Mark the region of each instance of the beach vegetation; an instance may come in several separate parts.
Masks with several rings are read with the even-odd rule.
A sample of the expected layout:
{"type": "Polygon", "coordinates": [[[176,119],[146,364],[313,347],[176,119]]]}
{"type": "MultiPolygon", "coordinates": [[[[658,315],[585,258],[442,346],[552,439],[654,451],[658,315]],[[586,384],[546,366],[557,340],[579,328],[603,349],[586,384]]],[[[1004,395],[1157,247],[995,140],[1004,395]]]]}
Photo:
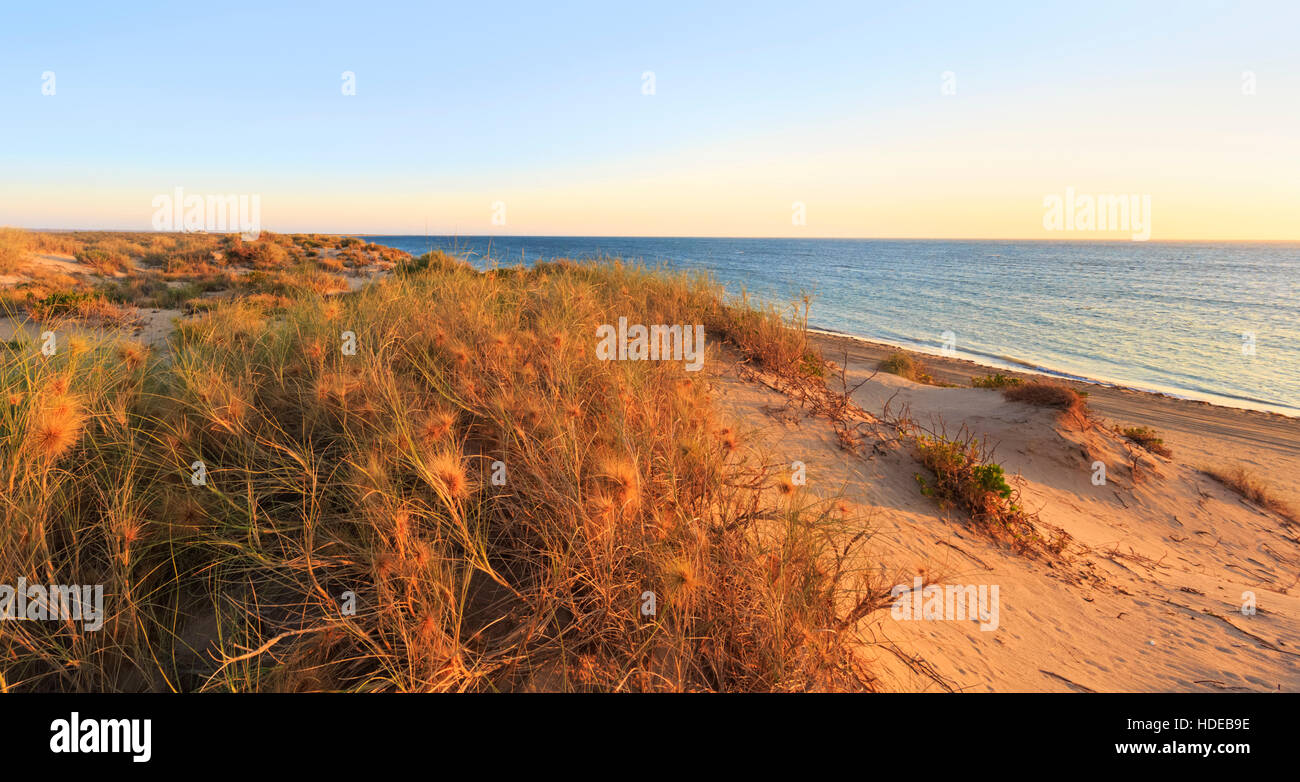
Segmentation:
{"type": "Polygon", "coordinates": [[[29,250],[28,234],[20,229],[5,227],[0,227],[0,274],[12,274],[22,269],[26,263],[29,250]]]}
{"type": "Polygon", "coordinates": [[[124,253],[118,251],[100,248],[93,248],[80,251],[74,255],[76,261],[91,267],[98,275],[108,276],[129,269],[131,261],[129,256],[124,253]]]}
{"type": "Polygon", "coordinates": [[[1254,475],[1244,465],[1233,465],[1209,466],[1201,468],[1202,472],[1256,505],[1271,511],[1293,523],[1300,522],[1300,517],[1291,506],[1276,496],[1268,483],[1254,475]]]}
{"type": "Polygon", "coordinates": [[[1157,431],[1149,427],[1144,426],[1138,427],[1122,427],[1116,426],[1115,431],[1127,440],[1136,444],[1150,452],[1166,458],[1172,458],[1173,454],[1170,448],[1165,445],[1163,439],[1157,431]]]}
{"type": "Polygon", "coordinates": [[[1039,407],[1057,408],[1065,412],[1084,412],[1084,403],[1082,397],[1073,389],[1062,384],[1049,381],[1028,381],[1023,383],[1006,386],[1001,390],[1005,399],[1039,407]]]}
{"type": "Polygon", "coordinates": [[[927,367],[918,356],[906,351],[899,350],[892,353],[878,364],[878,370],[899,376],[917,383],[934,384],[934,380],[927,367]]]}
{"type": "MultiPolygon", "coordinates": [[[[780,491],[780,472],[737,447],[733,428],[716,411],[714,381],[673,361],[601,362],[595,354],[596,327],[625,315],[650,323],[704,323],[711,345],[778,372],[812,374],[821,364],[794,320],[729,296],[707,276],[669,273],[615,262],[556,263],[488,274],[441,253],[407,261],[395,274],[348,293],[324,269],[245,244],[216,266],[240,260],[272,267],[245,274],[218,298],[198,298],[161,350],[105,332],[49,357],[21,345],[0,354],[0,572],[32,582],[103,584],[106,614],[102,630],[42,621],[0,622],[0,671],[12,691],[69,691],[751,691],[864,689],[872,684],[855,653],[854,622],[870,610],[836,545],[846,519],[829,504],[780,491]]],[[[130,301],[176,304],[209,282],[175,293],[152,277],[40,300],[35,310],[54,316],[130,301]]],[[[139,240],[139,251],[163,253],[155,273],[166,274],[169,252],[194,252],[197,243],[139,240]]]]}
{"type": "Polygon", "coordinates": [[[996,462],[985,441],[964,429],[955,436],[923,429],[911,421],[903,421],[900,429],[910,442],[921,465],[929,470],[930,477],[917,473],[915,477],[922,494],[935,500],[944,508],[955,507],[969,514],[973,527],[987,537],[1008,546],[1018,553],[1034,555],[1061,555],[1070,538],[1064,532],[1048,535],[1041,530],[1036,515],[1025,510],[1020,501],[1018,489],[1009,482],[1002,466],[996,462]]]}
{"type": "Polygon", "coordinates": [[[1015,386],[1019,386],[1024,384],[1024,379],[999,372],[971,378],[972,386],[977,388],[994,389],[1000,389],[1015,386]]]}

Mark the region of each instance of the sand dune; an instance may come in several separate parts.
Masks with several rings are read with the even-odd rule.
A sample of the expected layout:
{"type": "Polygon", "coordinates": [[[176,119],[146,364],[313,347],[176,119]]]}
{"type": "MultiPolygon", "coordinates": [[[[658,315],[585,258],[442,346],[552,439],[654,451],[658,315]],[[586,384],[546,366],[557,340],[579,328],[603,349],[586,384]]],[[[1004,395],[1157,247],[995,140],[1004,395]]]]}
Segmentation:
{"type": "MultiPolygon", "coordinates": [[[[995,459],[1017,478],[1022,501],[1045,525],[1066,531],[1074,540],[1060,559],[1036,559],[1011,552],[974,531],[960,509],[944,510],[919,492],[915,475],[925,472],[905,445],[879,442],[855,456],[841,449],[828,422],[813,416],[772,415],[783,403],[777,393],[740,377],[733,368],[722,373],[727,409],[771,462],[805,462],[809,491],[825,496],[841,493],[859,509],[860,525],[874,533],[858,567],[879,569],[889,582],[907,584],[918,574],[929,584],[998,584],[1001,616],[997,629],[983,632],[975,621],[898,621],[887,608],[862,619],[862,635],[885,690],[1111,691],[1300,690],[1300,541],[1295,524],[1242,498],[1196,469],[1204,463],[1243,462],[1295,503],[1294,466],[1300,463],[1300,422],[1264,413],[1228,409],[1118,389],[1089,387],[1092,420],[1082,425],[1057,419],[1056,412],[1007,401],[995,390],[925,386],[891,375],[871,376],[879,357],[891,349],[828,336],[820,343],[828,358],[844,359],[850,386],[866,380],[853,399],[877,418],[907,412],[918,422],[953,433],[963,426],[995,444],[995,459]],[[1153,455],[1109,430],[1110,422],[1154,426],[1174,449],[1172,460],[1153,455]],[[1106,484],[1093,485],[1096,462],[1107,465],[1106,484]],[[1257,613],[1242,614],[1247,593],[1255,595],[1257,613]]],[[[962,383],[984,371],[967,361],[930,361],[936,379],[962,383]]]]}

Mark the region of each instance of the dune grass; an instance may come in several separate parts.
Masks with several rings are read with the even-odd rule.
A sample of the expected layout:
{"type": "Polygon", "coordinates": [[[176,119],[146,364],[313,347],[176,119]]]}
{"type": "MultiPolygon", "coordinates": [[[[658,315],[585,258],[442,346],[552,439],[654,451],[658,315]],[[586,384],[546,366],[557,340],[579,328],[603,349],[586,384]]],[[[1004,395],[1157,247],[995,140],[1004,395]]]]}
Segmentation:
{"type": "Polygon", "coordinates": [[[12,274],[21,270],[25,264],[29,246],[26,232],[11,227],[0,227],[0,274],[12,274]]]}
{"type": "Polygon", "coordinates": [[[1172,458],[1173,454],[1171,449],[1166,446],[1159,432],[1149,427],[1122,427],[1116,426],[1115,431],[1126,439],[1140,446],[1150,452],[1168,458],[1172,458]]]}
{"type": "MultiPolygon", "coordinates": [[[[142,345],[108,338],[45,358],[30,344],[0,348],[0,572],[35,583],[104,584],[107,622],[97,633],[60,622],[0,622],[0,673],[14,690],[397,691],[858,689],[870,685],[851,648],[852,623],[840,616],[853,586],[828,543],[842,517],[793,493],[781,493],[768,469],[737,450],[734,434],[715,416],[708,372],[687,373],[679,361],[598,361],[594,330],[623,316],[640,323],[705,324],[710,353],[723,337],[745,357],[780,373],[815,374],[821,365],[791,321],[728,299],[707,277],[658,273],[617,263],[556,263],[479,273],[454,258],[437,253],[401,264],[395,275],[340,297],[309,266],[283,267],[285,287],[210,303],[176,329],[165,361],[142,345]]],[[[318,251],[315,236],[293,241],[298,250],[318,251]]],[[[278,267],[278,252],[270,251],[256,263],[278,267]]]]}
{"type": "Polygon", "coordinates": [[[894,352],[879,363],[877,370],[899,376],[917,383],[934,384],[934,381],[927,367],[920,358],[911,353],[899,350],[894,352]]]}
{"type": "Polygon", "coordinates": [[[1265,482],[1255,476],[1244,465],[1203,466],[1200,471],[1256,505],[1274,512],[1293,523],[1300,522],[1300,518],[1292,507],[1274,495],[1271,487],[1265,482]]]}
{"type": "Polygon", "coordinates": [[[1080,409],[1083,403],[1082,397],[1072,389],[1061,384],[1048,381],[1030,381],[1025,383],[1006,386],[1003,390],[1003,395],[1007,400],[1020,402],[1034,406],[1056,408],[1064,410],[1080,409]]]}
{"type": "Polygon", "coordinates": [[[326,294],[347,291],[350,286],[343,273],[390,271],[405,254],[352,237],[265,233],[251,242],[234,235],[95,232],[46,233],[0,228],[0,274],[15,274],[20,282],[0,289],[0,314],[18,313],[45,324],[69,320],[89,325],[126,324],[136,319],[135,308],[191,310],[206,307],[208,294],[242,295],[261,294],[278,300],[302,289],[326,294]],[[33,263],[38,254],[81,265],[86,274],[70,274],[33,263]]]}
{"type": "Polygon", "coordinates": [[[1077,391],[1063,384],[1050,381],[1037,381],[1032,380],[1019,384],[1007,385],[1001,389],[1006,400],[1059,411],[1058,421],[1067,422],[1071,426],[1085,428],[1091,426],[1090,419],[1091,415],[1086,403],[1086,394],[1077,391]]]}

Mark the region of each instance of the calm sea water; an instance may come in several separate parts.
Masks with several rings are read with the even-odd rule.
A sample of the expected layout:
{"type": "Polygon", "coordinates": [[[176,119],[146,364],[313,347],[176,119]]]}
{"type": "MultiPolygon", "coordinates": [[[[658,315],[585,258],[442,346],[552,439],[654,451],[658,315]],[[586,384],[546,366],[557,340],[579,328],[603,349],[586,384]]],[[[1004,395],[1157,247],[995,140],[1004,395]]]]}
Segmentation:
{"type": "Polygon", "coordinates": [[[994,367],[1024,369],[1095,380],[1230,405],[1300,415],[1300,243],[1086,243],[1082,242],[570,237],[475,237],[373,236],[368,239],[419,255],[431,248],[464,253],[474,265],[530,263],[540,259],[612,256],[675,269],[705,269],[733,292],[743,288],[761,299],[784,305],[806,291],[813,295],[810,326],[940,354],[948,331],[958,355],[994,367]]]}

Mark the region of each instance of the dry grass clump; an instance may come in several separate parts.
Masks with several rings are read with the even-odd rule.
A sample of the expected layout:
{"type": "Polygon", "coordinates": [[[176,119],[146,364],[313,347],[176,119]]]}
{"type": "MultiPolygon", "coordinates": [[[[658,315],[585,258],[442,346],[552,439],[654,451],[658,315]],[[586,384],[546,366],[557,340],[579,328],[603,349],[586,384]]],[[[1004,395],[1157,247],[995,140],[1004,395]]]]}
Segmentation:
{"type": "Polygon", "coordinates": [[[902,350],[894,352],[879,363],[878,370],[886,373],[893,374],[918,383],[933,384],[934,381],[925,364],[914,354],[902,350]]]}
{"type": "Polygon", "coordinates": [[[1168,458],[1172,458],[1172,451],[1164,443],[1162,438],[1157,431],[1148,427],[1126,427],[1122,428],[1117,426],[1114,431],[1126,439],[1140,446],[1150,452],[1168,458]]]}
{"type": "Polygon", "coordinates": [[[0,404],[0,458],[7,486],[0,507],[0,570],[44,583],[103,583],[108,619],[102,632],[86,632],[74,623],[0,622],[0,672],[19,690],[330,690],[375,691],[858,689],[870,684],[852,651],[851,632],[865,601],[849,595],[859,581],[829,542],[843,515],[779,490],[765,466],[745,460],[715,415],[707,372],[690,373],[674,361],[599,361],[595,328],[624,316],[643,324],[708,324],[709,351],[721,334],[736,336],[743,355],[799,367],[801,342],[762,316],[747,315],[706,280],[614,264],[555,264],[482,275],[456,259],[434,255],[404,265],[400,274],[350,294],[326,299],[312,282],[289,286],[282,309],[248,297],[219,303],[177,328],[167,362],[151,362],[138,346],[114,342],[47,358],[29,350],[3,352],[0,404]]]}
{"type": "Polygon", "coordinates": [[[125,325],[135,320],[136,313],[133,307],[116,303],[93,291],[83,289],[52,292],[42,297],[36,296],[35,289],[26,290],[26,299],[21,303],[32,321],[47,325],[56,325],[66,321],[74,321],[95,325],[125,325]]]}
{"type": "Polygon", "coordinates": [[[264,234],[254,241],[246,242],[239,236],[232,237],[225,249],[225,258],[229,264],[248,266],[256,269],[271,270],[283,268],[295,260],[292,251],[279,242],[274,235],[264,234]]]}
{"type": "Polygon", "coordinates": [[[405,253],[394,248],[361,242],[354,237],[350,237],[354,242],[339,252],[336,257],[338,264],[353,268],[363,268],[374,266],[384,269],[390,269],[394,266],[405,261],[409,256],[405,253]]]}
{"type": "Polygon", "coordinates": [[[1063,384],[1047,381],[1029,381],[1022,384],[1007,386],[1001,390],[1005,399],[1034,406],[1060,410],[1060,420],[1072,421],[1076,426],[1088,427],[1088,410],[1082,394],[1063,384]]]}
{"type": "MultiPolygon", "coordinates": [[[[473,273],[473,267],[462,258],[456,257],[439,250],[435,250],[418,257],[408,257],[398,264],[395,271],[400,275],[413,275],[428,271],[446,273],[452,272],[465,273],[473,273]]],[[[524,270],[511,267],[503,270],[489,270],[486,274],[493,280],[499,275],[523,274],[524,270]]],[[[533,269],[544,269],[550,266],[563,269],[573,268],[572,264],[559,262],[552,264],[539,264],[533,269]]]]}
{"type": "Polygon", "coordinates": [[[1030,381],[1030,382],[1008,387],[1003,390],[1003,395],[1006,399],[1036,406],[1062,408],[1068,408],[1080,401],[1080,397],[1072,389],[1057,383],[1042,381],[1030,381]]]}
{"type": "Polygon", "coordinates": [[[821,380],[826,374],[826,365],[819,351],[810,345],[807,335],[807,327],[810,298],[805,296],[785,314],[772,305],[757,306],[749,300],[747,293],[742,292],[736,301],[728,303],[718,296],[718,303],[711,308],[711,317],[706,324],[712,331],[737,347],[760,367],[780,375],[792,375],[821,380]]]}
{"type": "Polygon", "coordinates": [[[7,227],[0,227],[0,274],[12,274],[19,271],[25,266],[30,248],[30,241],[26,232],[19,229],[7,227]]]}
{"type": "Polygon", "coordinates": [[[111,276],[117,273],[129,270],[131,265],[131,258],[123,252],[100,248],[82,250],[74,255],[75,260],[91,267],[98,274],[105,276],[111,276]]]}
{"type": "Polygon", "coordinates": [[[1253,475],[1243,465],[1230,465],[1232,466],[1204,467],[1201,472],[1226,486],[1254,504],[1272,511],[1292,522],[1300,521],[1294,509],[1274,495],[1270,486],[1265,482],[1253,475]]]}
{"type": "Polygon", "coordinates": [[[152,482],[142,480],[139,448],[129,440],[130,412],[139,400],[145,381],[145,365],[121,360],[116,340],[101,340],[47,358],[34,349],[0,347],[0,571],[4,584],[13,585],[22,577],[30,584],[102,584],[113,597],[113,617],[97,632],[73,621],[0,621],[0,669],[8,685],[20,689],[98,689],[143,688],[138,673],[152,643],[142,631],[149,622],[140,611],[160,578],[158,557],[146,564],[137,557],[150,543],[151,527],[140,506],[152,482]]]}
{"type": "Polygon", "coordinates": [[[1057,408],[1064,410],[1079,408],[1082,404],[1082,399],[1076,391],[1059,383],[1044,381],[1030,381],[1025,383],[1006,387],[1003,391],[1003,395],[1007,400],[1020,402],[1035,406],[1057,408]]]}
{"type": "Polygon", "coordinates": [[[267,271],[255,271],[237,278],[236,287],[242,292],[258,292],[278,296],[292,296],[299,293],[308,292],[324,295],[348,290],[348,282],[342,277],[310,265],[303,265],[287,270],[267,271]]]}

